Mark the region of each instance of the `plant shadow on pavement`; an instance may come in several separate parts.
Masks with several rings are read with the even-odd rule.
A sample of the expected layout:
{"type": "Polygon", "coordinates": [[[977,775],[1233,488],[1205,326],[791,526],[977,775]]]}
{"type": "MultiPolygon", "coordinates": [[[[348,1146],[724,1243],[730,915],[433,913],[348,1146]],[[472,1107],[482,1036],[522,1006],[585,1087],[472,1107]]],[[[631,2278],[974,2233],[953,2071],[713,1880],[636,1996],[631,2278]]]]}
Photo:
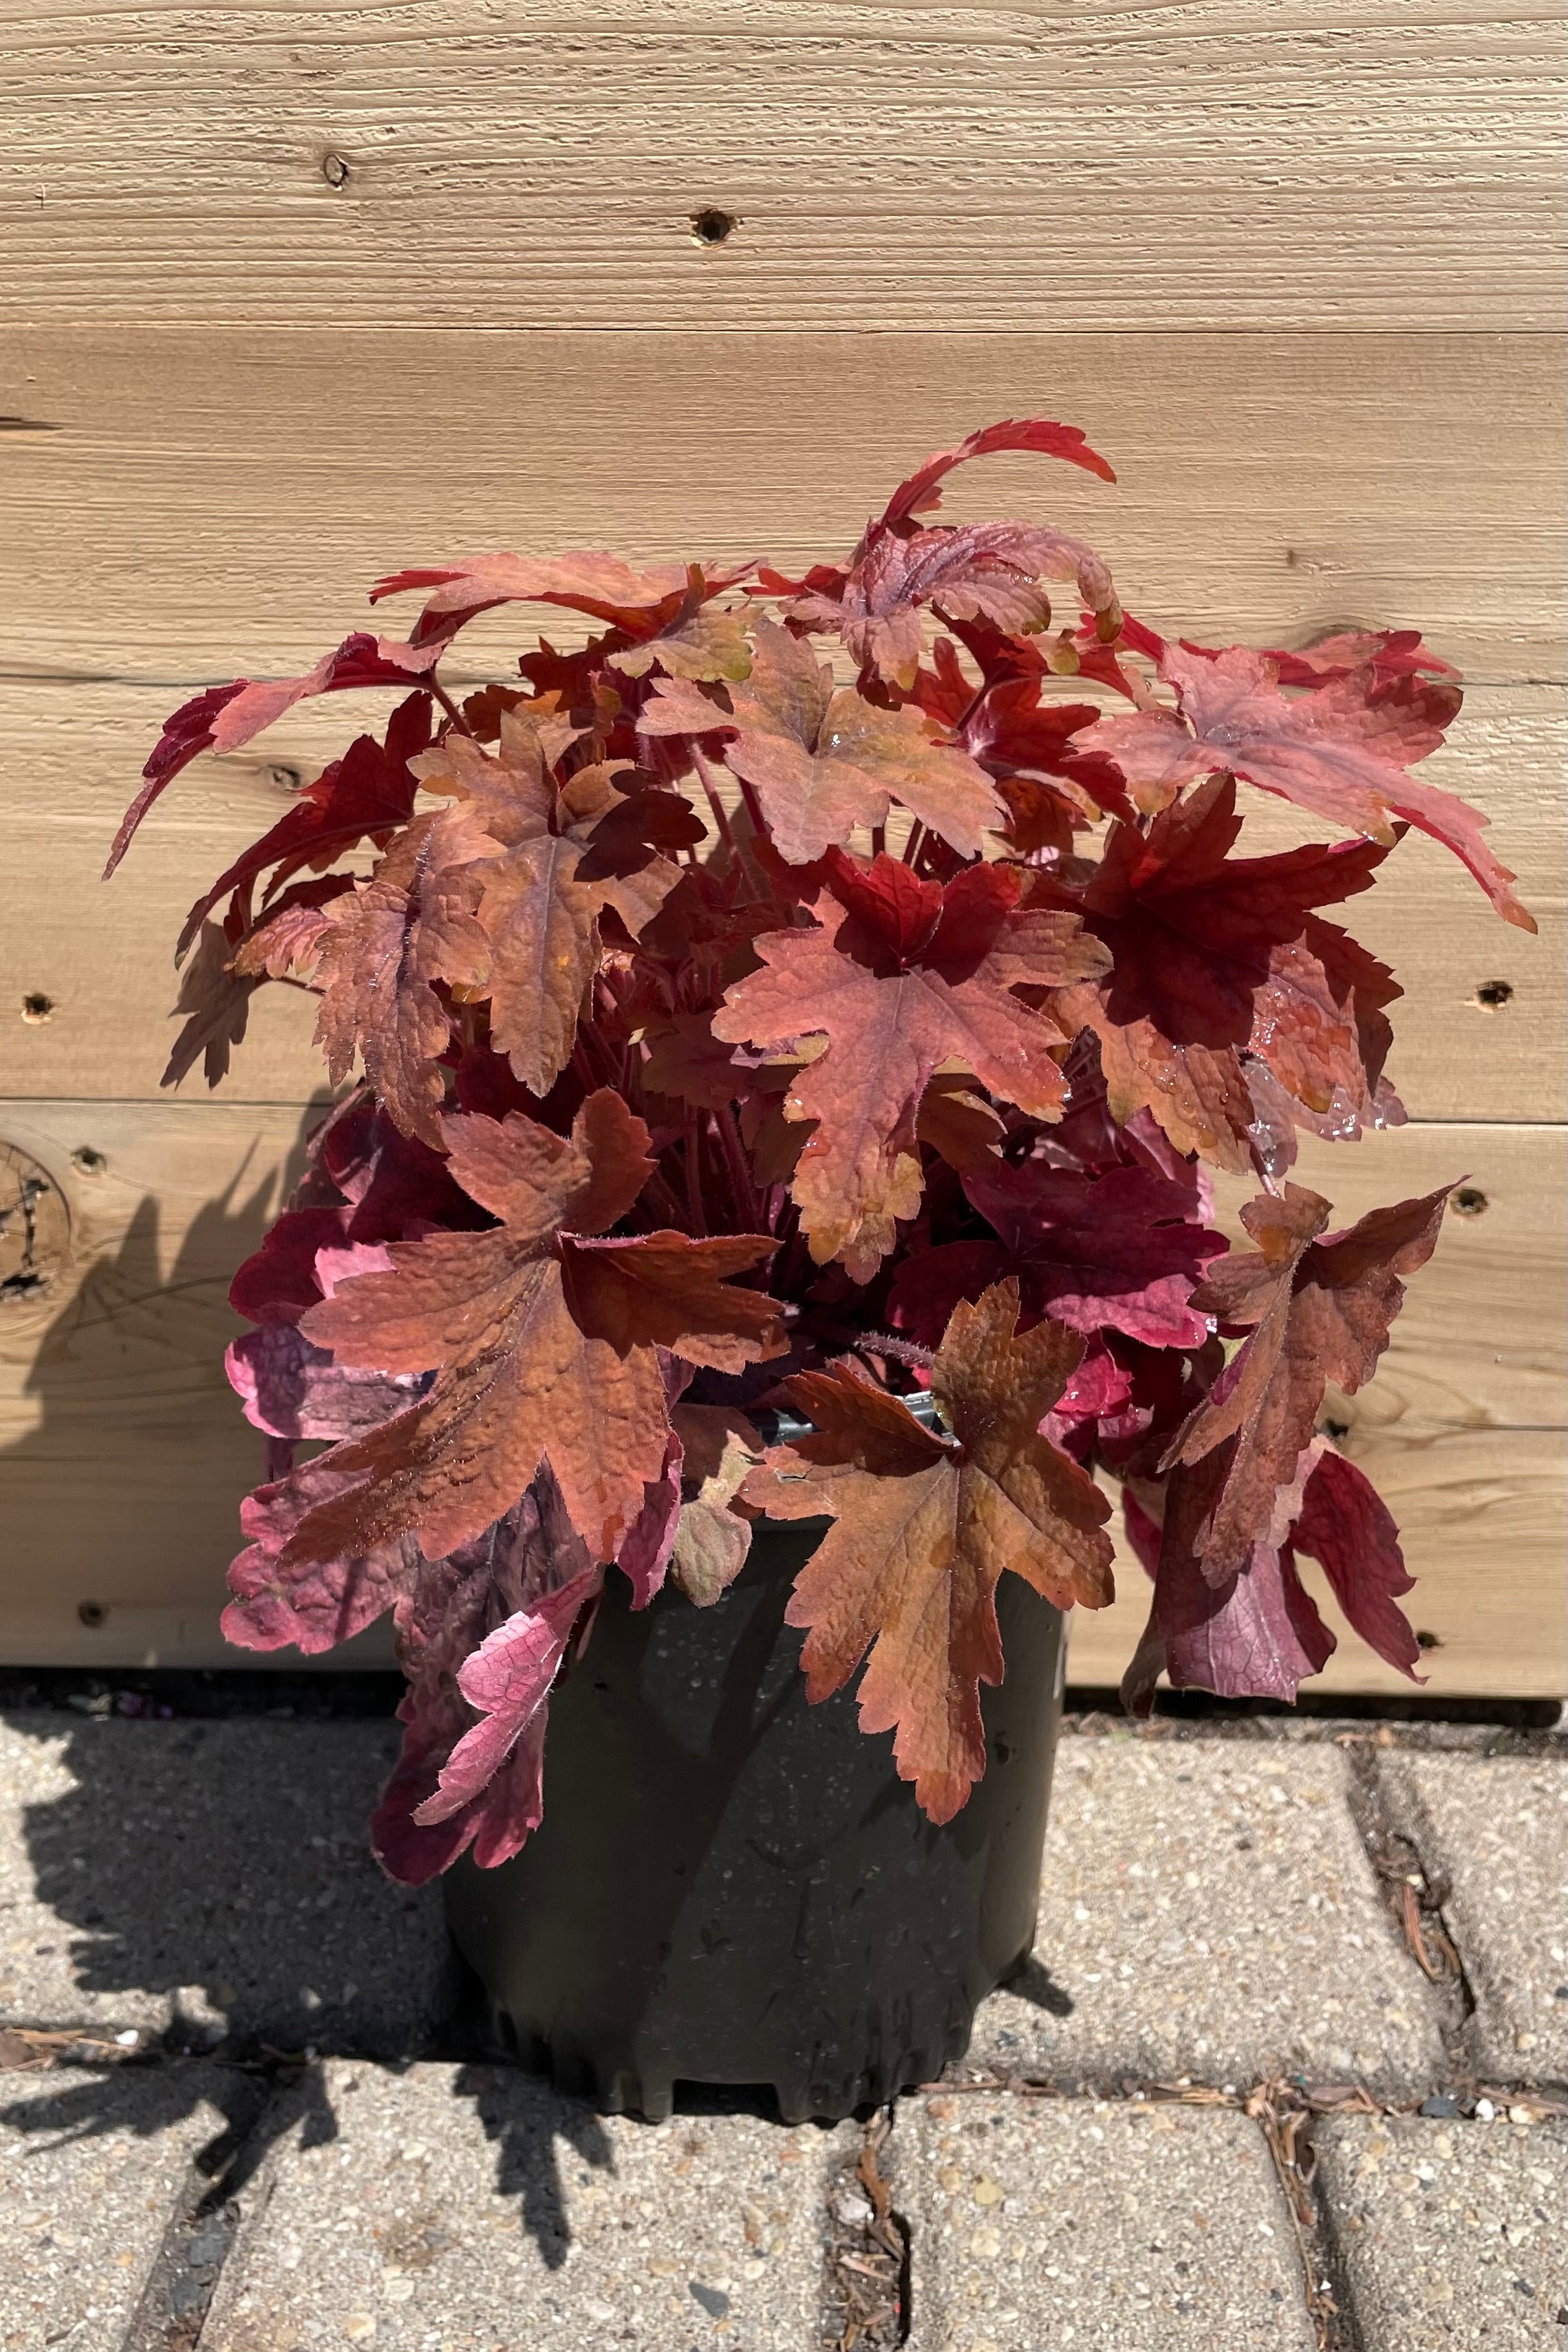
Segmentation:
{"type": "MultiPolygon", "coordinates": [[[[496,2147],[497,2183],[551,2268],[564,2262],[570,2242],[561,2167],[611,2167],[613,2144],[596,2113],[494,2060],[470,1983],[447,1944],[438,1888],[410,1889],[385,1879],[370,1853],[366,1823],[398,1744],[392,1712],[401,1683],[389,1675],[99,1669],[6,1670],[0,1696],[13,1738],[48,1743],[61,1786],[23,1807],[21,1825],[38,1907],[35,1938],[22,1938],[11,2017],[28,2027],[89,2030],[42,2074],[0,2074],[0,2127],[70,2141],[123,2129],[151,2138],[211,2104],[224,2120],[195,2162],[214,2200],[234,2194],[285,2132],[317,2146],[339,2134],[319,2057],[343,2055],[398,2067],[423,2055],[459,2059],[452,2083],[496,2147]],[[92,2047],[134,2023],[142,2047],[121,2060],[96,2063],[92,2047]]],[[[39,1424],[0,1454],[0,1507],[30,1527],[39,1552],[72,1563],[101,1553],[105,1524],[102,1420],[107,1398],[129,1476],[126,1508],[161,1475],[160,1454],[175,1478],[201,1449],[235,1464],[234,1498],[218,1496],[210,1529],[198,1507],[190,1540],[226,1560],[244,1482],[259,1472],[260,1438],[246,1427],[222,1372],[223,1348],[239,1325],[225,1305],[229,1278],[265,1234],[276,1186],[270,1176],[246,1195],[242,1175],[191,1221],[174,1265],[164,1268],[156,1199],[141,1200],[118,1244],[78,1276],[39,1334],[27,1388],[44,1405],[39,1424]],[[178,1296],[182,1353],[210,1361],[210,1380],[185,1381],[174,1402],[158,1390],[169,1362],[168,1299],[178,1296]]]]}

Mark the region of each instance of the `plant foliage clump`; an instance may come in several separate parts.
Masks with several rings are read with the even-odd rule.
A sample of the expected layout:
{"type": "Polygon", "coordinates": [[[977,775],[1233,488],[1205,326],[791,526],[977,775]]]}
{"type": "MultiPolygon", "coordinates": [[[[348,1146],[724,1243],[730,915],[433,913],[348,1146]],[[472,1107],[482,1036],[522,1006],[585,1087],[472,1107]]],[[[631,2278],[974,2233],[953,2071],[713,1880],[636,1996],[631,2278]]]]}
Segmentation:
{"type": "Polygon", "coordinates": [[[267,1444],[269,1477],[246,1502],[225,1629],[238,1644],[320,1653],[392,1611],[407,1677],[404,1745],[373,1830],[386,1868],[418,1882],[466,1851],[493,1866],[538,1822],[547,1696],[615,1572],[644,1606],[667,1580],[708,1606],[742,1568],[757,1516],[831,1519],[789,1603],[812,1699],[862,1674],[859,1706],[935,1821],[951,1818],[985,1767],[978,1691],[1004,1673],[993,1594],[1009,1570],[1064,1608],[1112,1598],[1109,1481],[1154,1593],[1126,1696],[1145,1707],[1156,1681],[1288,1699],[1335,1645],[1295,1566],[1314,1557],[1352,1628],[1406,1674],[1417,1660],[1396,1528],[1363,1474],[1319,1433],[1326,1389],[1354,1392],[1375,1370],[1410,1275],[1436,1245],[1446,1192],[1379,1210],[1334,1233],[1328,1202],[1288,1180],[1299,1133],[1346,1140],[1404,1118],[1385,1073],[1393,976],[1326,912],[1364,890],[1410,825],[1451,847],[1509,919],[1532,929],[1469,807],[1413,774],[1458,712],[1458,685],[1414,632],[1345,633],[1305,653],[1196,646],[1130,617],[1093,550],[1047,525],[931,523],[951,467],[992,451],[1035,451],[1113,478],[1077,430],[1035,420],[980,431],[904,481],[848,559],[790,579],[761,564],[632,567],[605,553],[489,557],[385,578],[371,595],[424,594],[406,639],[355,633],[302,678],[208,688],[170,719],[112,854],[198,753],[234,751],[306,696],[392,688],[385,731],[358,736],[191,909],[171,1082],[201,1060],[215,1083],[264,984],[313,989],[330,1078],[353,1083],[314,1138],[307,1177],[233,1289],[251,1328],[229,1351],[230,1377],[267,1444]],[[559,605],[588,624],[580,650],[536,640],[509,680],[454,698],[439,666],[471,618],[508,603],[559,605]],[[1292,802],[1332,837],[1259,856],[1237,854],[1247,793],[1292,802]],[[1239,1252],[1214,1227],[1210,1169],[1255,1181],[1239,1252]],[[752,1418],[783,1405],[785,1443],[752,1418]]]}

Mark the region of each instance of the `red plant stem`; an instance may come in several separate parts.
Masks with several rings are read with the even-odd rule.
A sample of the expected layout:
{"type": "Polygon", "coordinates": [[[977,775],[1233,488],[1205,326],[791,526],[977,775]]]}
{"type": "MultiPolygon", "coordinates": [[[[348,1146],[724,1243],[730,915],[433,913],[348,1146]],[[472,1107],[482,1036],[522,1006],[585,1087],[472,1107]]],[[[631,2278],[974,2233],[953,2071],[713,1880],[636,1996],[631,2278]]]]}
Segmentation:
{"type": "Polygon", "coordinates": [[[765,839],[769,837],[768,828],[752,787],[746,780],[737,776],[736,781],[754,832],[758,837],[765,839]]]}
{"type": "Polygon", "coordinates": [[[872,852],[873,858],[885,854],[886,846],[886,831],[885,823],[872,827],[872,852]]]}
{"type": "Polygon", "coordinates": [[[692,1110],[687,1113],[685,1137],[685,1171],[687,1205],[693,1234],[699,1238],[706,1236],[707,1225],[702,1192],[700,1151],[701,1131],[697,1112],[692,1110]]]}
{"type": "Polygon", "coordinates": [[[921,821],[917,820],[913,824],[903,855],[903,861],[907,866],[914,867],[924,841],[925,828],[921,821]]]}
{"type": "Polygon", "coordinates": [[[456,730],[473,740],[472,732],[457,706],[432,671],[426,677],[425,686],[446,714],[456,730]]]}
{"type": "Polygon", "coordinates": [[[649,1207],[661,1206],[662,1213],[672,1225],[682,1231],[687,1230],[687,1213],[678,1196],[661,1170],[656,1169],[644,1184],[643,1200],[649,1207]]]}
{"type": "Polygon", "coordinates": [[[755,1187],[732,1105],[725,1105],[716,1115],[716,1127],[726,1158],[735,1194],[735,1204],[740,1230],[754,1230],[757,1217],[757,1202],[755,1187]]]}

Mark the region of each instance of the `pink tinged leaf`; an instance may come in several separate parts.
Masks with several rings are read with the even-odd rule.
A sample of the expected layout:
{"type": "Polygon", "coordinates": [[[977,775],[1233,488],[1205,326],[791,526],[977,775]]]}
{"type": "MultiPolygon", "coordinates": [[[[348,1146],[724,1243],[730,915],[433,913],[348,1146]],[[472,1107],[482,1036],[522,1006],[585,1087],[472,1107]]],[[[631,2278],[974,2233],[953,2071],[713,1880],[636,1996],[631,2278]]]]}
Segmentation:
{"type": "Polygon", "coordinates": [[[1511,887],[1513,878],[1482,839],[1486,819],[1455,796],[1409,777],[1406,768],[1438,747],[1458,703],[1454,688],[1407,677],[1379,688],[1373,669],[1355,672],[1309,693],[1281,693],[1271,661],[1251,649],[1233,646],[1212,657],[1196,656],[1167,642],[1161,656],[1162,672],[1175,686],[1190,738],[1184,747],[1182,724],[1169,712],[1151,711],[1092,729],[1082,740],[1115,757],[1134,784],[1167,792],[1197,773],[1225,770],[1385,844],[1395,839],[1394,820],[1402,817],[1456,852],[1507,920],[1533,932],[1535,923],[1511,887]]]}
{"type": "Polygon", "coordinates": [[[1174,1688],[1203,1687],[1223,1696],[1260,1696],[1293,1702],[1301,1680],[1322,1670],[1336,1644],[1298,1578],[1289,1553],[1267,1539],[1253,1542],[1243,1568],[1215,1585],[1205,1575],[1199,1547],[1224,1478],[1231,1448],[1228,1444],[1192,1469],[1178,1469],[1169,1484],[1153,1614],[1164,1646],[1165,1666],[1174,1688]]]}
{"type": "Polygon", "coordinates": [[[1082,429],[1042,418],[1004,420],[972,433],[954,447],[933,454],[894,491],[881,521],[893,530],[917,515],[936,510],[941,505],[943,480],[956,466],[984,455],[1014,452],[1044,454],[1080,467],[1109,483],[1117,478],[1108,462],[1089,446],[1082,429]]]}
{"type": "Polygon", "coordinates": [[[440,1775],[435,1792],[416,1808],[412,1818],[421,1827],[445,1822],[486,1790],[547,1698],[580,1611],[600,1588],[603,1570],[596,1565],[515,1614],[490,1634],[457,1672],[458,1689],[482,1718],[458,1740],[440,1775]]]}
{"type": "Polygon", "coordinates": [[[164,789],[190,762],[213,745],[213,727],[225,706],[244,689],[244,680],[206,688],[183,705],[167,719],[143,770],[144,781],[126,812],[114,838],[102,879],[109,880],[122,859],[141,821],[164,789]]]}
{"type": "Polygon", "coordinates": [[[353,1483],[333,1467],[330,1454],[296,1468],[285,1480],[261,1487],[240,1505],[241,1528],[250,1542],[231,1565],[227,1580],[233,1598],[220,1619],[224,1638],[239,1646],[267,1651],[294,1643],[305,1654],[319,1654],[349,1639],[380,1618],[411,1590],[419,1555],[411,1537],[399,1537],[360,1554],[281,1569],[278,1556],[305,1515],[353,1483]]]}
{"type": "Polygon", "coordinates": [[[1228,1248],[1223,1236],[1189,1221],[1193,1197],[1185,1188],[1135,1166],[1114,1168],[1097,1177],[1081,1176],[1032,1160],[1018,1167],[1000,1162],[970,1171],[963,1181],[968,1198],[998,1232],[1022,1277],[1026,1302],[1086,1335],[1109,1327],[1154,1347],[1197,1347],[1207,1337],[1208,1321],[1187,1303],[1207,1265],[1228,1248]]]}
{"type": "Polygon", "coordinates": [[[379,1424],[417,1400],[426,1383],[417,1375],[387,1375],[334,1365],[330,1352],[309,1342],[292,1323],[270,1323],[235,1340],[225,1353],[225,1367],[231,1386],[241,1400],[247,1421],[267,1434],[290,1441],[335,1440],[359,1434],[379,1424]]]}
{"type": "Polygon", "coordinates": [[[1202,1687],[1222,1696],[1259,1696],[1294,1702],[1301,1681],[1321,1671],[1336,1645],[1286,1555],[1264,1544],[1253,1548],[1249,1567],[1219,1588],[1210,1587],[1196,1566],[1160,1597],[1157,1615],[1165,1644],[1166,1668],[1173,1688],[1202,1687]]]}
{"type": "Polygon", "coordinates": [[[344,688],[404,685],[431,668],[440,648],[416,646],[360,632],[351,635],[302,676],[279,681],[238,680],[227,686],[206,689],[172,715],[144,769],[144,782],[117,833],[105,870],[106,880],[114,872],[146,813],[172,780],[200,753],[210,749],[220,755],[238,750],[301,699],[344,688]]]}
{"type": "Polygon", "coordinates": [[[1291,1546],[1319,1559],[1340,1607],[1354,1631],[1388,1664],[1418,1683],[1427,1679],[1415,1672],[1421,1646],[1396,1599],[1414,1589],[1415,1580],[1406,1571],[1395,1521],[1372,1485],[1353,1463],[1325,1449],[1308,1479],[1301,1510],[1291,1532],[1291,1546]]]}
{"type": "Polygon", "coordinates": [[[616,1563],[631,1580],[633,1590],[632,1608],[645,1608],[663,1586],[675,1542],[680,1520],[684,1452],[680,1436],[672,1430],[659,1478],[645,1485],[643,1507],[624,1538],[616,1555],[616,1563]]]}
{"type": "Polygon", "coordinates": [[[1040,1424],[1040,1433],[1066,1451],[1081,1450],[1093,1435],[1094,1426],[1103,1418],[1120,1414],[1134,1398],[1133,1378],[1101,1341],[1092,1340],[1054,1409],[1040,1424]]]}

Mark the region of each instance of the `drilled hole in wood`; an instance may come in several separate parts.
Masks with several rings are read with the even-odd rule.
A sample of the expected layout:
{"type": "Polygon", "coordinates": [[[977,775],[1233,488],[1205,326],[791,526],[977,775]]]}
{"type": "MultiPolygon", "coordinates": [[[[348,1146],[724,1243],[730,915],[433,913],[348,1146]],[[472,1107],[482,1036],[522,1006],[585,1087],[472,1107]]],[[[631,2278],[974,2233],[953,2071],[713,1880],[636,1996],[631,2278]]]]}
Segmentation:
{"type": "Polygon", "coordinates": [[[55,1001],[43,992],[29,992],[22,998],[22,1019],[33,1026],[46,1022],[55,1009],[55,1001]]]}
{"type": "Polygon", "coordinates": [[[1453,1206],[1456,1213],[1464,1216],[1475,1216],[1483,1213],[1489,1206],[1488,1196],[1478,1188],[1466,1186],[1458,1189],[1453,1195],[1453,1206]]]}
{"type": "Polygon", "coordinates": [[[727,240],[738,224],[738,217],[718,208],[705,208],[691,215],[691,226],[694,241],[704,247],[715,247],[727,240]]]}
{"type": "Polygon", "coordinates": [[[298,791],[303,782],[300,770],[289,765],[277,763],[269,766],[266,772],[266,779],[268,783],[280,791],[292,794],[298,791]]]}
{"type": "Polygon", "coordinates": [[[350,177],[350,165],[341,154],[329,150],[323,157],[320,167],[322,176],[329,185],[335,189],[340,189],[347,184],[350,177]]]}
{"type": "Polygon", "coordinates": [[[77,1612],[79,1622],[85,1626],[93,1628],[101,1627],[107,1620],[108,1611],[104,1604],[84,1601],[78,1604],[77,1612]]]}
{"type": "Polygon", "coordinates": [[[1511,1002],[1513,992],[1511,983],[1500,980],[1481,983],[1475,992],[1475,1002],[1487,1009],[1501,1009],[1511,1002]]]}
{"type": "Polygon", "coordinates": [[[1418,1629],[1415,1634],[1419,1648],[1424,1652],[1438,1650],[1443,1646],[1442,1638],[1437,1634],[1428,1630],[1418,1629]]]}
{"type": "Polygon", "coordinates": [[[1325,1417],[1320,1424],[1321,1432],[1337,1444],[1343,1442],[1350,1433],[1350,1424],[1346,1422],[1325,1417]]]}
{"type": "Polygon", "coordinates": [[[72,1153],[72,1164],[78,1173],[91,1176],[102,1173],[108,1168],[105,1155],[90,1147],[82,1146],[72,1153]]]}

